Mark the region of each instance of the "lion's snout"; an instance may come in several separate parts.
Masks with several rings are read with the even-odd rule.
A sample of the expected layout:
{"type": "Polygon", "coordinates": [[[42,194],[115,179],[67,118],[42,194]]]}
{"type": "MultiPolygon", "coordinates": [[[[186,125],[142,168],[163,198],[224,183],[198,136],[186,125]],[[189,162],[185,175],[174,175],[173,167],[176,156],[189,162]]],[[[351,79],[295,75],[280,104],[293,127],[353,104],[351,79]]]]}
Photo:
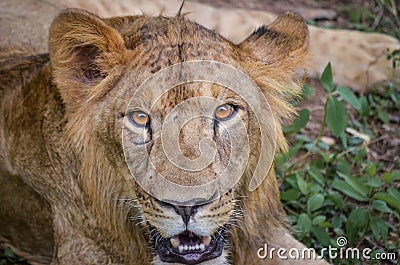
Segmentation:
{"type": "MultiPolygon", "coordinates": [[[[201,205],[183,206],[157,201],[158,206],[162,207],[165,213],[174,211],[176,227],[182,227],[183,222],[184,228],[178,231],[172,227],[169,236],[163,236],[158,231],[159,227],[155,227],[152,230],[153,235],[158,239],[154,241],[154,245],[157,254],[160,259],[165,262],[178,262],[186,264],[198,264],[204,261],[215,258],[220,256],[223,250],[225,240],[224,235],[225,227],[223,221],[219,224],[214,224],[208,220],[209,216],[201,213],[209,207],[217,207],[213,205],[219,202],[211,201],[201,205]]],[[[165,223],[164,228],[167,227],[165,223]]]]}

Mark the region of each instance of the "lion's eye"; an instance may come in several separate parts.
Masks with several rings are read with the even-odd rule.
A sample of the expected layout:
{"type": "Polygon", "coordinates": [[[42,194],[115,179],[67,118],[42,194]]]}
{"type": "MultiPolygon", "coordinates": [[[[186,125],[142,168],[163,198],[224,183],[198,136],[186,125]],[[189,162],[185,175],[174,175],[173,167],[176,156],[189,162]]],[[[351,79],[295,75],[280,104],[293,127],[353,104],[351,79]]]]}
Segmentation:
{"type": "Polygon", "coordinates": [[[144,127],[148,125],[150,121],[150,119],[149,115],[144,112],[140,111],[135,111],[131,113],[130,116],[131,121],[136,125],[142,127],[144,127]]]}
{"type": "Polygon", "coordinates": [[[221,120],[225,120],[229,119],[232,115],[234,111],[234,107],[228,104],[223,104],[216,109],[215,114],[216,119],[221,120]]]}

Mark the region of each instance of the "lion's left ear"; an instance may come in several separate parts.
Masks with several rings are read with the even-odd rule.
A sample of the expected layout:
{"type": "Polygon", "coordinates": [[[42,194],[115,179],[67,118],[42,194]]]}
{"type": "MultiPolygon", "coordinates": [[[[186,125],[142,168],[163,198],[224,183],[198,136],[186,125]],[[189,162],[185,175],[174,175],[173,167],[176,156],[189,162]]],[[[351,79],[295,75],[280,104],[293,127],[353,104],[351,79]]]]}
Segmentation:
{"type": "Polygon", "coordinates": [[[271,64],[278,63],[283,66],[287,63],[294,64],[297,60],[306,55],[309,42],[309,34],[307,25],[302,17],[294,13],[289,12],[280,16],[271,24],[266,26],[262,26],[241,43],[240,47],[254,56],[259,61],[268,65],[271,64]]]}
{"type": "Polygon", "coordinates": [[[108,25],[101,19],[95,15],[80,9],[65,9],[55,19],[50,27],[49,47],[51,63],[53,68],[53,75],[64,101],[67,103],[69,108],[75,109],[88,101],[95,94],[104,93],[112,79],[116,79],[112,72],[118,65],[122,65],[126,49],[122,36],[113,28],[108,25]]]}

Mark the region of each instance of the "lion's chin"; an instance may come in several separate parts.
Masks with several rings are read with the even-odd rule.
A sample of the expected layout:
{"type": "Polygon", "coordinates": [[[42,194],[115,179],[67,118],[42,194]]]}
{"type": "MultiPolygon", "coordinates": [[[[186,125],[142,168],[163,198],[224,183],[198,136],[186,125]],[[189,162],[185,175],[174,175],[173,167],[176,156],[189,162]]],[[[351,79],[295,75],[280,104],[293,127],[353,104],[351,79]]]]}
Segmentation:
{"type": "Polygon", "coordinates": [[[223,250],[224,245],[223,228],[220,228],[215,234],[210,237],[205,237],[199,236],[187,230],[178,235],[176,235],[170,238],[154,237],[159,239],[154,241],[156,253],[163,262],[173,262],[192,265],[201,263],[202,262],[219,257],[223,250]]]}

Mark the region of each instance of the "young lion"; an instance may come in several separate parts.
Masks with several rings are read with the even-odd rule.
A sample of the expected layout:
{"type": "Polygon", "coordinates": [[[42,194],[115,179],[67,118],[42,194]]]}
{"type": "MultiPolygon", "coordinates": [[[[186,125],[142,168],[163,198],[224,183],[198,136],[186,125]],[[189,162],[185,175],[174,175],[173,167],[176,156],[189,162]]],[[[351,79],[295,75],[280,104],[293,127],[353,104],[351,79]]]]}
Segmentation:
{"type": "MultiPolygon", "coordinates": [[[[28,42],[15,35],[5,40],[0,52],[0,195],[0,241],[3,246],[11,246],[16,253],[24,255],[31,264],[218,264],[327,264],[323,260],[306,257],[299,260],[289,258],[287,252],[292,249],[302,252],[304,246],[293,238],[285,226],[285,217],[280,203],[278,186],[273,170],[264,173],[266,178],[255,191],[249,191],[260,159],[265,155],[272,157],[275,151],[284,151],[286,146],[279,121],[293,112],[284,97],[299,93],[299,86],[296,81],[296,70],[307,66],[308,29],[303,19],[292,13],[283,14],[268,26],[263,26],[237,45],[180,15],[173,17],[128,16],[103,19],[81,9],[68,9],[61,12],[51,24],[49,38],[49,53],[36,53],[44,48],[42,43],[28,42]],[[157,95],[154,91],[178,77],[185,81],[193,73],[184,71],[187,62],[219,62],[249,77],[253,85],[261,88],[248,96],[251,85],[234,90],[217,82],[182,82],[157,95]],[[213,186],[212,195],[204,198],[202,189],[182,204],[149,195],[155,190],[163,190],[163,186],[151,180],[158,174],[162,174],[166,180],[185,187],[198,186],[215,181],[228,169],[241,161],[245,162],[239,180],[223,193],[219,187],[230,183],[213,186]],[[162,127],[171,116],[173,122],[192,111],[200,111],[196,118],[184,121],[178,135],[179,152],[192,161],[205,154],[204,139],[212,142],[215,152],[210,164],[198,170],[184,170],[172,163],[165,153],[162,127]],[[163,80],[144,90],[141,84],[170,66],[178,66],[178,76],[165,75],[163,80]],[[256,109],[268,109],[267,116],[259,117],[256,109]],[[255,106],[250,101],[263,102],[264,97],[270,105],[255,106]],[[205,109],[198,97],[213,102],[205,109]],[[149,183],[150,190],[145,190],[143,183],[143,179],[149,183]],[[175,109],[183,106],[188,108],[176,114],[175,109]],[[266,252],[265,259],[258,257],[261,252],[266,252]],[[231,159],[235,149],[238,156],[231,159]]],[[[210,72],[199,70],[198,75],[214,74],[219,68],[210,72]]],[[[242,84],[243,80],[235,80],[232,85],[242,84]]],[[[45,24],[48,13],[40,20],[45,24]]],[[[179,198],[181,194],[168,194],[179,198]]]]}

